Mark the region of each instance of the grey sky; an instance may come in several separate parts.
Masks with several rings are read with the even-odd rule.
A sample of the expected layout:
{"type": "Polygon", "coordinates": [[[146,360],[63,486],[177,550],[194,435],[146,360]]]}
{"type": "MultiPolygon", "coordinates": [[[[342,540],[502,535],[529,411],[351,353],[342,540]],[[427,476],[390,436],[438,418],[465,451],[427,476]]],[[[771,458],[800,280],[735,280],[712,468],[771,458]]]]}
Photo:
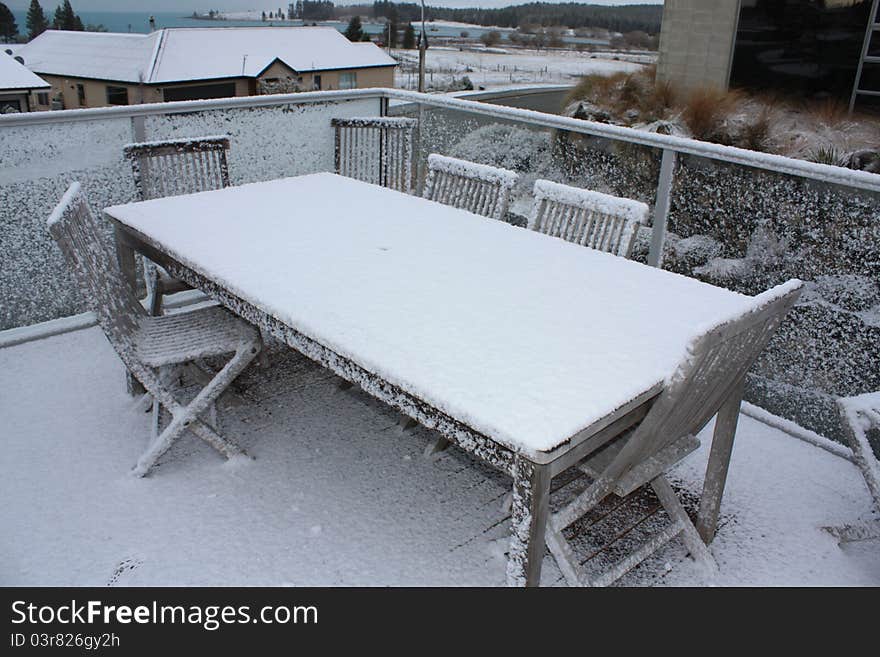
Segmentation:
{"type": "MultiPolygon", "coordinates": [[[[190,13],[194,10],[207,11],[208,9],[239,10],[255,9],[260,10],[287,6],[289,0],[132,0],[71,0],[72,5],[76,11],[127,11],[150,12],[179,12],[183,15],[190,13]]],[[[426,4],[437,6],[460,7],[501,7],[513,4],[522,4],[529,0],[426,0],[426,4]]],[[[591,0],[591,4],[615,5],[636,4],[662,4],[662,0],[591,0]]],[[[31,0],[1,0],[12,9],[26,8],[31,0]]],[[[46,12],[54,11],[55,6],[62,0],[38,0],[46,12]]],[[[335,4],[350,4],[371,3],[373,0],[338,0],[335,4]]]]}

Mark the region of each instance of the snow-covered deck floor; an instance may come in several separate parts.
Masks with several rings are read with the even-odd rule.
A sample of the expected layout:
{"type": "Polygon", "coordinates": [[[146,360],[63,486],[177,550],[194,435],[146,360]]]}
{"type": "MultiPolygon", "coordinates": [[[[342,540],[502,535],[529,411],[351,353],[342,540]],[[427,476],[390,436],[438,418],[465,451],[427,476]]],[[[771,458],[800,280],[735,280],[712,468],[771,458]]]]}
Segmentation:
{"type": "MultiPolygon", "coordinates": [[[[358,392],[339,392],[334,376],[284,349],[273,350],[269,370],[251,369],[244,377],[240,403],[225,407],[223,427],[257,458],[252,462],[225,463],[211,450],[189,436],[173,448],[150,477],[138,481],[127,474],[147,441],[149,414],[135,413],[122,383],[122,367],[99,330],[94,328],[0,350],[0,581],[0,585],[496,585],[504,583],[507,520],[500,504],[510,482],[454,448],[433,461],[421,457],[430,432],[400,433],[395,413],[358,392]]],[[[719,535],[712,547],[721,569],[717,585],[880,585],[880,553],[876,539],[840,546],[822,527],[855,523],[871,516],[870,497],[854,465],[743,416],[740,423],[719,535]]],[[[622,538],[594,558],[602,561],[655,521],[648,497],[629,507],[596,515],[591,533],[580,527],[579,550],[584,559],[597,552],[589,537],[600,534],[622,538]]],[[[626,584],[702,585],[708,583],[676,542],[622,581],[626,584]]],[[[675,473],[686,498],[694,500],[709,441],[675,473]]],[[[550,557],[545,560],[544,584],[560,584],[559,571],[550,557]]],[[[559,480],[557,496],[569,495],[583,482],[559,480]]]]}

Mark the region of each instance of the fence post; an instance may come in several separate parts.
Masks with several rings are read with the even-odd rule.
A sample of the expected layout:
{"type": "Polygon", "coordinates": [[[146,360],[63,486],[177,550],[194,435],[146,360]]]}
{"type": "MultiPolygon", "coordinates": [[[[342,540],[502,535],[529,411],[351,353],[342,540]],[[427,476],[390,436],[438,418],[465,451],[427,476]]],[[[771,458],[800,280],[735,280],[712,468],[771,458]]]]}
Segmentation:
{"type": "Polygon", "coordinates": [[[414,146],[415,168],[415,179],[412,186],[414,191],[417,195],[421,196],[424,177],[423,165],[422,148],[423,143],[422,138],[425,116],[425,109],[422,103],[417,103],[418,113],[418,123],[416,129],[416,142],[414,146]]]}
{"type": "Polygon", "coordinates": [[[144,116],[131,116],[132,138],[134,142],[142,142],[146,141],[145,118],[144,116]]]}
{"type": "Polygon", "coordinates": [[[648,264],[655,267],[662,267],[663,249],[669,212],[676,159],[676,151],[664,149],[662,155],[661,165],[656,195],[651,243],[648,258],[648,264]]]}

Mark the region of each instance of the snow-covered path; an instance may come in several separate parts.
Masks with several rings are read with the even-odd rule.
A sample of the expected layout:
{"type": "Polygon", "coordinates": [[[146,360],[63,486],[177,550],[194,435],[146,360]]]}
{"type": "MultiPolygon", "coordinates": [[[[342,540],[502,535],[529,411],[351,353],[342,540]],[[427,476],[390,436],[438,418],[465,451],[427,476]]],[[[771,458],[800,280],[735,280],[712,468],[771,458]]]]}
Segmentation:
{"type": "MultiPolygon", "coordinates": [[[[246,389],[224,409],[225,426],[257,459],[229,465],[191,437],[179,442],[150,477],[139,481],[126,474],[143,448],[148,432],[148,415],[134,412],[124,390],[121,365],[97,328],[93,328],[0,350],[0,562],[0,585],[502,585],[508,521],[500,507],[509,482],[454,448],[432,462],[420,456],[430,432],[401,433],[393,412],[359,393],[338,391],[333,375],[283,349],[273,351],[271,368],[250,370],[243,379],[246,389]]],[[[718,585],[880,584],[880,542],[873,540],[841,547],[821,526],[851,524],[871,515],[870,498],[855,466],[743,416],[737,438],[721,529],[712,549],[721,567],[718,585]]],[[[674,544],[624,580],[624,584],[706,585],[679,545],[674,544]]],[[[685,488],[696,493],[706,445],[676,473],[685,488]]],[[[559,572],[549,557],[545,563],[545,584],[559,583],[559,572]]]]}

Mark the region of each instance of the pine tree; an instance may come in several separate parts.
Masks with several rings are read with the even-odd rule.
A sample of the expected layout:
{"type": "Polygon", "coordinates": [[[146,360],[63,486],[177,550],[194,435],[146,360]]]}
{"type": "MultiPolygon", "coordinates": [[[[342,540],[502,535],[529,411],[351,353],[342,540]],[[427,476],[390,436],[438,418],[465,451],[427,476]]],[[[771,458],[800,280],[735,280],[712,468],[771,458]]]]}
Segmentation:
{"type": "Polygon", "coordinates": [[[46,16],[38,0],[31,0],[26,19],[26,26],[28,30],[28,38],[33,39],[46,30],[49,26],[46,16]]]}
{"type": "Polygon", "coordinates": [[[5,43],[18,35],[18,28],[13,15],[9,9],[5,4],[0,3],[0,35],[5,43]]]}
{"type": "Polygon", "coordinates": [[[80,18],[75,13],[71,5],[70,0],[63,0],[62,4],[57,7],[55,11],[52,28],[60,30],[83,31],[84,27],[80,18]]]}
{"type": "Polygon", "coordinates": [[[360,16],[356,15],[351,20],[344,34],[350,41],[355,42],[362,41],[364,36],[360,16]]]}
{"type": "Polygon", "coordinates": [[[415,31],[412,23],[408,23],[404,31],[402,46],[403,49],[407,49],[409,50],[415,48],[415,31]]]}

